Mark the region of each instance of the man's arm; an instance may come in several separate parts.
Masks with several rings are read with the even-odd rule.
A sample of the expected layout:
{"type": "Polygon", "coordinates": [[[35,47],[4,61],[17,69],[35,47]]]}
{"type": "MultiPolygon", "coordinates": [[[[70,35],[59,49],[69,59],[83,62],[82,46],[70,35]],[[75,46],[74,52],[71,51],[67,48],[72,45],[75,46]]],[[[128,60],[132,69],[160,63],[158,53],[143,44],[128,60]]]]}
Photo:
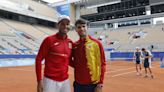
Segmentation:
{"type": "Polygon", "coordinates": [[[37,80],[37,92],[42,92],[43,90],[42,76],[42,61],[46,56],[48,52],[48,42],[46,38],[42,43],[40,47],[39,51],[36,57],[35,67],[37,80]]]}
{"type": "Polygon", "coordinates": [[[153,56],[151,52],[149,51],[148,50],[149,58],[152,58],[153,56]]]}
{"type": "Polygon", "coordinates": [[[47,37],[42,43],[38,52],[37,57],[36,55],[36,59],[35,62],[36,60],[35,65],[36,67],[35,68],[36,72],[37,80],[41,80],[42,78],[41,74],[42,75],[41,69],[42,71],[42,61],[46,56],[48,52],[49,46],[48,48],[49,41],[47,37]]]}
{"type": "Polygon", "coordinates": [[[148,52],[147,50],[148,56],[145,56],[145,58],[152,58],[152,54],[149,50],[148,52]]]}
{"type": "MultiPolygon", "coordinates": [[[[99,43],[99,46],[101,55],[100,59],[101,57],[101,73],[100,80],[99,84],[104,84],[103,83],[104,77],[106,69],[106,61],[105,56],[104,49],[101,43],[99,43]]],[[[100,85],[101,86],[103,85],[100,85]]]]}
{"type": "Polygon", "coordinates": [[[135,55],[135,51],[133,54],[133,60],[135,60],[136,56],[135,55]]]}
{"type": "Polygon", "coordinates": [[[39,81],[37,81],[37,92],[43,92],[43,81],[41,80],[39,81]]]}
{"type": "Polygon", "coordinates": [[[137,52],[135,52],[133,54],[133,58],[132,60],[135,64],[136,57],[135,53],[137,52]]]}
{"type": "Polygon", "coordinates": [[[75,49],[75,43],[72,42],[72,50],[70,58],[69,65],[70,66],[73,68],[74,68],[74,61],[75,49]]]}

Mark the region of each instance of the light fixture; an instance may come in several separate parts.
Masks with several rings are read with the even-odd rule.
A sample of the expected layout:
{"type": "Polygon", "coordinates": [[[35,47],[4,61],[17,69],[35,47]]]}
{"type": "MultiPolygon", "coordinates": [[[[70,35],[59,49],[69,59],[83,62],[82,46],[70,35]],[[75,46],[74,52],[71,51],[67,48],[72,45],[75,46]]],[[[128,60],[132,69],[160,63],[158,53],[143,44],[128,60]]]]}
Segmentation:
{"type": "Polygon", "coordinates": [[[41,0],[48,3],[55,3],[59,2],[68,1],[66,0],[41,0]]]}

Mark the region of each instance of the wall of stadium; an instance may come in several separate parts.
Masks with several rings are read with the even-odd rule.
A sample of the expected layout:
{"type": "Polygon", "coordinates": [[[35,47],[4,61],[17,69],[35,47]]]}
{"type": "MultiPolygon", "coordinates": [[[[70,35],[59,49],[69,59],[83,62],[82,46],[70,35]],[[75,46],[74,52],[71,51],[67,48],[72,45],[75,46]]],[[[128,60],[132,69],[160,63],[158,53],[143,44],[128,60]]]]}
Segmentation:
{"type": "Polygon", "coordinates": [[[75,5],[74,4],[70,4],[70,14],[71,22],[74,23],[75,23],[75,18],[76,20],[75,16],[77,16],[75,14],[76,10],[75,9],[75,5]]]}
{"type": "Polygon", "coordinates": [[[149,0],[151,6],[152,5],[157,4],[164,3],[164,0],[149,0]]]}
{"type": "MultiPolygon", "coordinates": [[[[122,60],[131,61],[133,60],[133,56],[134,52],[111,52],[110,55],[110,60],[120,60],[118,59],[122,60]]],[[[164,57],[164,52],[152,52],[153,58],[155,60],[160,59],[162,62],[162,60],[164,57]]]]}

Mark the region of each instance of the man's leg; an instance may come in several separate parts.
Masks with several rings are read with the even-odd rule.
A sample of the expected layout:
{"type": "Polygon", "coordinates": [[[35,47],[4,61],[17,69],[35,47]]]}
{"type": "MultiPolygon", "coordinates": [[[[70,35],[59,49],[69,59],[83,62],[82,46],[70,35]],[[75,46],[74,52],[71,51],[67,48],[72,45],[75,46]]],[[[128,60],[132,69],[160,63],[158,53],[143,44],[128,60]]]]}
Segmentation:
{"type": "Polygon", "coordinates": [[[145,66],[145,77],[148,77],[147,68],[145,66]]]}
{"type": "Polygon", "coordinates": [[[138,74],[138,65],[137,67],[138,64],[136,62],[136,71],[138,74]]]}
{"type": "Polygon", "coordinates": [[[149,70],[151,78],[154,78],[154,76],[153,76],[151,68],[149,66],[149,70]]]}
{"type": "Polygon", "coordinates": [[[142,68],[140,63],[139,65],[139,72],[141,76],[142,74],[142,68]]]}
{"type": "Polygon", "coordinates": [[[138,64],[136,62],[136,75],[138,76],[139,75],[138,68],[138,64]]]}

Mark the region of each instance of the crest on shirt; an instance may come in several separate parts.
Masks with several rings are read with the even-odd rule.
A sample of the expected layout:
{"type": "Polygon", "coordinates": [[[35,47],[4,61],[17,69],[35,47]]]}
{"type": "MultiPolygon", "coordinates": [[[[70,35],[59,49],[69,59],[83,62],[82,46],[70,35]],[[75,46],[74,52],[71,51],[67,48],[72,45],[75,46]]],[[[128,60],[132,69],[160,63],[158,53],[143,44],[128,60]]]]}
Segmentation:
{"type": "Polygon", "coordinates": [[[59,45],[59,42],[55,42],[54,44],[55,46],[59,45]]]}
{"type": "Polygon", "coordinates": [[[88,48],[90,49],[92,46],[92,44],[88,44],[87,47],[88,48]]]}
{"type": "Polygon", "coordinates": [[[72,49],[72,43],[68,43],[69,48],[72,49]]]}

